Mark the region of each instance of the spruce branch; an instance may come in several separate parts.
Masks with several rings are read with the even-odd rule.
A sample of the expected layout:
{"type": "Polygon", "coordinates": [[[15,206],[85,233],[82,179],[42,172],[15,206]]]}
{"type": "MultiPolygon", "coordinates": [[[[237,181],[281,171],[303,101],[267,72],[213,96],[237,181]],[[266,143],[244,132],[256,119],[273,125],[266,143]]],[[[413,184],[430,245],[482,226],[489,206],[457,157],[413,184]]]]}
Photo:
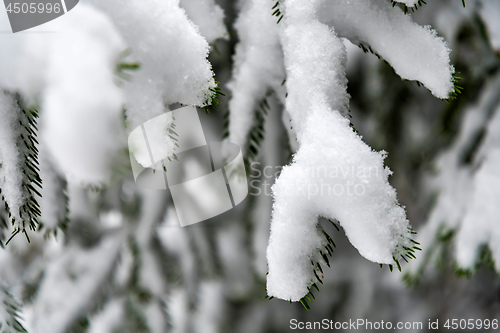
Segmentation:
{"type": "Polygon", "coordinates": [[[42,181],[40,175],[37,134],[38,130],[37,126],[38,112],[36,108],[27,109],[23,107],[20,95],[17,94],[13,96],[18,108],[17,118],[16,121],[21,125],[19,130],[15,139],[15,144],[21,155],[19,161],[22,174],[21,189],[23,196],[18,212],[12,212],[8,201],[0,187],[0,195],[10,219],[11,223],[14,227],[10,238],[7,240],[6,245],[19,233],[23,233],[30,243],[27,228],[35,232],[39,226],[38,219],[41,215],[40,207],[36,198],[41,196],[40,191],[42,187],[42,181]]]}
{"type": "Polygon", "coordinates": [[[226,96],[222,91],[222,90],[219,86],[220,82],[216,80],[214,80],[215,85],[213,88],[209,88],[210,93],[207,97],[206,95],[206,100],[203,105],[204,110],[208,115],[210,112],[209,106],[213,107],[216,111],[218,110],[217,105],[220,104],[220,99],[219,101],[218,96],[226,96]]]}
{"type": "MultiPolygon", "coordinates": [[[[460,76],[460,72],[456,72],[452,74],[453,90],[446,99],[441,99],[447,102],[457,99],[459,94],[461,94],[464,88],[457,83],[464,79],[460,76]]],[[[380,60],[381,60],[388,65],[391,65],[383,57],[372,49],[370,45],[365,42],[358,42],[357,46],[362,49],[364,53],[370,53],[376,56],[380,60]]],[[[414,81],[418,87],[426,87],[422,83],[418,81],[414,81]]],[[[405,81],[409,81],[410,80],[402,79],[405,81]]]]}
{"type": "MultiPolygon", "coordinates": [[[[315,279],[308,288],[308,292],[300,301],[300,302],[308,312],[311,308],[310,305],[315,300],[315,296],[313,290],[319,291],[318,283],[323,285],[324,273],[323,264],[330,268],[331,267],[330,260],[333,256],[336,245],[333,239],[329,234],[322,226],[318,225],[318,232],[323,235],[325,240],[322,248],[318,249],[316,257],[310,261],[315,279]]],[[[421,251],[420,244],[411,238],[405,238],[404,240],[397,244],[392,258],[394,263],[387,265],[392,273],[395,266],[401,273],[402,270],[401,261],[405,261],[407,263],[412,259],[416,259],[415,255],[416,251],[421,251]],[[408,246],[403,244],[409,244],[407,243],[413,244],[408,246]]],[[[327,219],[339,232],[340,230],[336,222],[330,219],[327,219]]],[[[417,234],[411,227],[407,227],[410,234],[417,234]]],[[[380,264],[380,268],[385,265],[380,264]]]]}
{"type": "MultiPolygon", "coordinates": [[[[328,233],[322,226],[318,224],[318,232],[324,236],[324,242],[322,247],[317,250],[316,256],[311,259],[312,270],[314,275],[315,279],[308,288],[308,292],[305,296],[300,299],[300,302],[308,312],[311,309],[309,303],[312,304],[315,299],[313,288],[319,292],[319,288],[317,283],[323,284],[324,272],[322,264],[326,264],[327,267],[331,268],[330,260],[333,256],[334,250],[337,247],[332,237],[328,233]]],[[[336,222],[330,219],[326,219],[339,231],[340,230],[337,225],[336,222]]]]}
{"type": "Polygon", "coordinates": [[[244,155],[244,161],[246,169],[249,170],[252,163],[257,160],[260,152],[260,148],[263,140],[265,136],[265,125],[266,119],[270,109],[267,99],[272,93],[268,93],[259,103],[256,108],[254,116],[253,125],[249,132],[248,146],[244,155]]]}
{"type": "Polygon", "coordinates": [[[61,175],[57,175],[55,181],[57,188],[55,189],[56,193],[54,193],[58,200],[63,203],[63,207],[61,207],[58,213],[57,228],[47,228],[43,220],[39,220],[39,231],[43,231],[45,229],[44,237],[47,239],[51,236],[57,237],[59,228],[63,233],[66,233],[68,229],[70,221],[69,218],[69,204],[68,187],[67,180],[61,175]]]}
{"type": "Polygon", "coordinates": [[[27,331],[20,322],[21,316],[21,309],[19,304],[14,298],[8,290],[8,289],[3,286],[0,286],[0,333],[12,333],[14,332],[27,333],[27,331]]]}

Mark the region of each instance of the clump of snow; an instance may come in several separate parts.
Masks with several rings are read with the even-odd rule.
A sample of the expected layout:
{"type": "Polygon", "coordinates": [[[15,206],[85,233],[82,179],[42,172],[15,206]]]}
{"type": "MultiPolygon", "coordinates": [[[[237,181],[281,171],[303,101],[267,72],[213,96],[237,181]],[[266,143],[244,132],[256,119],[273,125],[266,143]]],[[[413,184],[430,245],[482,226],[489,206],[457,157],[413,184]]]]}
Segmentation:
{"type": "MultiPolygon", "coordinates": [[[[298,301],[308,292],[308,288],[315,281],[311,262],[317,255],[319,249],[326,241],[317,228],[318,217],[323,216],[339,220],[351,242],[365,258],[376,262],[390,264],[403,253],[402,247],[409,246],[409,226],[404,209],[398,205],[395,191],[387,181],[391,171],[383,166],[384,152],[378,153],[371,150],[354,131],[345,117],[348,105],[347,80],[345,75],[346,51],[344,44],[332,28],[318,21],[318,13],[323,11],[322,1],[299,2],[290,0],[285,2],[285,17],[281,34],[287,72],[287,91],[286,108],[291,117],[293,127],[300,145],[291,165],[284,168],[273,188],[274,203],[270,238],[267,254],[269,269],[267,288],[269,296],[298,301]]],[[[355,12],[356,6],[343,9],[355,12]]]]}
{"type": "MultiPolygon", "coordinates": [[[[122,129],[122,111],[125,104],[127,118],[131,129],[164,112],[169,104],[178,103],[201,106],[206,104],[212,95],[210,89],[215,87],[211,66],[207,59],[209,45],[176,1],[136,1],[124,3],[120,1],[89,1],[76,7],[66,15],[41,26],[33,28],[34,32],[52,31],[56,33],[2,35],[2,52],[0,56],[0,86],[13,91],[19,91],[31,105],[40,105],[40,137],[47,145],[57,165],[70,180],[88,183],[100,183],[108,180],[115,153],[125,145],[122,129]],[[134,72],[130,82],[117,83],[117,62],[140,62],[141,69],[134,72]],[[128,47],[133,55],[124,59],[123,54],[128,47]]],[[[217,27],[206,27],[206,31],[219,36],[223,27],[221,10],[212,1],[204,1],[204,6],[212,9],[213,19],[217,18],[217,27]]],[[[7,16],[0,16],[1,21],[7,21],[7,16]]],[[[198,9],[191,13],[201,13],[198,9]]]]}
{"type": "Polygon", "coordinates": [[[330,28],[320,22],[314,22],[291,24],[283,31],[282,39],[285,56],[285,64],[287,68],[287,80],[286,84],[288,95],[286,102],[286,110],[290,114],[294,131],[300,144],[303,140],[304,126],[311,114],[311,106],[315,104],[323,104],[346,115],[349,97],[347,93],[347,79],[345,75],[346,55],[345,47],[341,40],[334,34],[330,28]]]}
{"type": "Polygon", "coordinates": [[[22,112],[13,96],[0,90],[0,119],[3,119],[0,122],[0,186],[1,192],[0,197],[3,196],[5,201],[9,206],[11,212],[16,220],[20,221],[19,210],[24,202],[22,187],[22,182],[23,178],[20,159],[21,155],[17,147],[17,137],[21,127],[18,121],[20,113],[22,112]]]}
{"type": "Polygon", "coordinates": [[[284,168],[273,189],[275,199],[268,255],[269,272],[268,279],[268,293],[281,298],[297,300],[307,293],[307,289],[314,277],[310,262],[316,251],[324,242],[324,238],[316,229],[319,215],[339,220],[350,241],[366,259],[381,263],[392,263],[398,244],[407,246],[408,226],[404,209],[397,204],[396,192],[389,184],[387,179],[391,172],[382,165],[385,154],[372,151],[349,126],[349,122],[336,111],[324,107],[317,109],[305,125],[304,141],[294,158],[294,163],[284,168]]]}
{"type": "Polygon", "coordinates": [[[224,22],[224,13],[222,8],[214,2],[216,0],[180,0],[180,6],[186,10],[188,16],[197,26],[202,36],[206,38],[207,42],[211,43],[220,38],[227,38],[227,31],[224,22]]]}
{"type": "Polygon", "coordinates": [[[52,45],[51,56],[48,60],[47,90],[44,95],[42,104],[43,118],[41,125],[42,136],[54,157],[69,178],[82,179],[88,182],[102,182],[108,180],[110,169],[110,156],[122,146],[123,140],[120,135],[121,124],[122,96],[120,89],[114,82],[115,70],[115,63],[120,53],[125,47],[115,28],[106,17],[94,9],[86,6],[77,6],[70,24],[64,26],[64,30],[58,33],[57,41],[52,45]]]}
{"type": "Polygon", "coordinates": [[[185,11],[179,7],[178,1],[172,0],[156,0],[150,1],[134,0],[124,3],[120,0],[103,1],[97,0],[91,0],[90,3],[108,14],[121,33],[132,53],[131,60],[139,62],[141,66],[139,71],[134,72],[132,80],[124,84],[127,118],[130,123],[130,130],[165,111],[165,106],[175,103],[203,106],[212,94],[209,89],[215,87],[211,65],[207,60],[209,45],[192,22],[188,18],[185,11]]]}
{"type": "Polygon", "coordinates": [[[269,0],[250,0],[243,3],[241,12],[235,24],[235,28],[238,34],[240,41],[237,45],[234,58],[234,68],[232,78],[228,86],[233,94],[229,103],[230,117],[229,125],[230,141],[244,148],[253,121],[254,111],[269,89],[280,90],[281,84],[285,77],[283,65],[283,55],[279,39],[279,26],[276,22],[276,18],[270,14],[269,0]]]}
{"type": "MultiPolygon", "coordinates": [[[[452,75],[455,69],[450,65],[449,55],[450,51],[443,39],[429,26],[421,26],[413,22],[410,16],[403,13],[399,7],[393,7],[389,1],[381,0],[342,0],[338,1],[324,1],[318,12],[320,22],[334,26],[339,36],[347,38],[355,44],[363,43],[387,61],[394,69],[396,73],[404,79],[420,81],[425,86],[437,97],[443,99],[448,98],[453,89],[452,75]]],[[[413,0],[409,0],[407,5],[412,5],[413,0]]]]}
{"type": "Polygon", "coordinates": [[[113,25],[104,15],[82,3],[69,13],[34,30],[47,29],[55,33],[24,34],[2,37],[2,53],[0,57],[0,86],[13,91],[19,91],[30,104],[41,105],[40,138],[45,141],[58,166],[73,180],[88,182],[103,182],[108,178],[110,161],[114,151],[123,145],[123,141],[120,137],[121,119],[121,112],[123,101],[120,89],[114,82],[116,61],[125,46],[113,25]]]}

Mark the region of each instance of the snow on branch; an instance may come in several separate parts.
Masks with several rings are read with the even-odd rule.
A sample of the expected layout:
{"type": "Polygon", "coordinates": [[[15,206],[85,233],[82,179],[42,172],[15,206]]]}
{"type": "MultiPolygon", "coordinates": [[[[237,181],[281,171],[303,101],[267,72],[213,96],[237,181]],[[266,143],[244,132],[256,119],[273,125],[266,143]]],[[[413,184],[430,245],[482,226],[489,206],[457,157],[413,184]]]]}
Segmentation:
{"type": "Polygon", "coordinates": [[[407,6],[411,7],[419,3],[420,2],[422,1],[420,0],[395,0],[392,2],[402,3],[400,4],[405,4],[407,6]]]}
{"type": "Polygon", "coordinates": [[[20,321],[21,319],[20,306],[8,290],[2,285],[0,285],[0,332],[5,333],[17,332],[22,333],[27,333],[26,329],[23,326],[20,321]]]}
{"type": "Polygon", "coordinates": [[[78,6],[71,25],[65,26],[64,32],[59,33],[53,43],[47,63],[48,69],[47,86],[44,92],[41,108],[41,135],[57,163],[71,181],[81,181],[91,183],[105,182],[109,180],[112,158],[124,143],[124,137],[121,124],[123,97],[119,87],[115,83],[115,69],[119,54],[125,47],[118,32],[107,17],[89,6],[78,6]]]}
{"type": "Polygon", "coordinates": [[[214,2],[216,0],[180,0],[180,6],[186,10],[188,16],[199,29],[201,35],[206,38],[207,42],[211,43],[220,38],[227,38],[227,31],[224,22],[224,12],[222,8],[214,2]]]}
{"type": "Polygon", "coordinates": [[[12,237],[21,232],[28,236],[27,229],[36,230],[40,213],[40,207],[36,199],[42,186],[39,173],[38,160],[38,142],[36,137],[38,112],[34,110],[24,110],[21,106],[20,96],[0,91],[0,134],[0,196],[9,215],[13,228],[12,237]]]}
{"type": "Polygon", "coordinates": [[[141,65],[140,70],[134,73],[133,80],[124,84],[126,113],[131,129],[164,112],[166,105],[177,103],[188,105],[204,106],[211,103],[216,85],[210,63],[206,59],[209,52],[209,45],[194,23],[189,20],[185,10],[180,7],[178,1],[168,0],[156,0],[150,1],[134,0],[124,3],[120,0],[103,1],[97,0],[91,0],[90,3],[109,15],[132,51],[132,58],[141,65]]]}
{"type": "Polygon", "coordinates": [[[339,221],[350,241],[366,259],[383,264],[396,265],[401,270],[400,262],[415,258],[414,251],[420,249],[411,238],[413,233],[403,208],[398,203],[395,191],[387,181],[391,172],[383,163],[385,152],[375,152],[361,140],[345,117],[348,112],[347,78],[345,74],[346,50],[340,37],[346,37],[354,43],[366,42],[388,61],[402,78],[421,81],[439,98],[447,98],[454,90],[449,51],[444,42],[428,27],[421,27],[414,23],[399,8],[394,8],[386,1],[343,0],[334,2],[318,0],[310,1],[289,0],[280,2],[280,10],[285,15],[280,24],[280,37],[284,54],[287,79],[286,110],[290,115],[299,146],[291,165],[284,168],[273,188],[274,201],[270,240],[267,252],[269,270],[267,288],[269,296],[305,303],[303,296],[310,300],[311,287],[320,281],[315,263],[322,259],[329,265],[328,259],[322,249],[326,248],[331,256],[331,239],[317,223],[320,216],[339,221]]]}
{"type": "Polygon", "coordinates": [[[275,20],[270,14],[269,1],[265,0],[251,0],[243,3],[242,10],[235,25],[240,41],[237,46],[234,58],[234,67],[232,79],[228,86],[232,93],[232,97],[229,103],[230,116],[229,121],[229,140],[243,147],[247,141],[249,132],[253,122],[254,112],[258,107],[258,103],[263,100],[269,90],[280,90],[285,74],[283,66],[283,55],[278,37],[279,28],[275,20]]]}
{"type": "Polygon", "coordinates": [[[491,45],[497,53],[500,52],[500,21],[497,19],[500,15],[500,2],[495,0],[481,0],[479,12],[486,27],[491,45]]]}
{"type": "Polygon", "coordinates": [[[454,83],[453,79],[454,69],[450,64],[449,55],[450,50],[443,39],[429,26],[424,27],[412,22],[411,17],[404,14],[400,8],[393,7],[386,0],[374,0],[370,1],[358,0],[341,0],[337,1],[324,1],[323,7],[318,12],[320,21],[334,27],[339,36],[347,38],[354,44],[366,44],[390,64],[401,78],[420,82],[432,92],[434,96],[446,100],[454,91],[454,83]]]}
{"type": "Polygon", "coordinates": [[[439,248],[452,240],[457,269],[467,275],[475,271],[480,264],[492,264],[484,261],[493,259],[495,271],[500,272],[500,232],[498,200],[500,196],[500,178],[498,174],[500,167],[500,98],[498,94],[500,87],[500,78],[497,74],[495,79],[489,82],[478,102],[467,109],[462,121],[461,128],[457,139],[450,148],[439,156],[436,161],[437,175],[430,180],[439,196],[426,224],[420,233],[418,238],[425,250],[422,257],[412,263],[409,272],[405,278],[410,283],[417,282],[421,276],[427,263],[434,258],[439,248]]]}
{"type": "Polygon", "coordinates": [[[3,39],[0,67],[0,86],[21,95],[28,106],[40,106],[40,138],[45,142],[56,163],[71,180],[94,183],[107,181],[112,154],[123,145],[120,141],[122,98],[120,89],[115,82],[115,62],[125,47],[117,31],[107,17],[85,4],[81,4],[72,12],[70,21],[63,18],[49,22],[43,29],[51,29],[58,33],[50,34],[22,34],[3,39]]]}
{"type": "Polygon", "coordinates": [[[49,332],[58,333],[67,332],[75,320],[85,315],[94,304],[94,298],[110,279],[118,257],[119,252],[125,239],[122,233],[106,236],[96,247],[84,252],[77,246],[66,248],[58,247],[56,254],[51,260],[50,264],[44,273],[43,281],[38,292],[38,296],[30,308],[38,310],[32,314],[32,327],[35,332],[49,332]]]}
{"type": "MultiPolygon", "coordinates": [[[[188,17],[177,1],[157,1],[139,1],[88,1],[98,9],[86,4],[79,4],[71,13],[71,20],[63,18],[49,22],[46,27],[59,33],[35,36],[28,34],[5,39],[0,60],[0,86],[19,93],[32,105],[40,105],[41,126],[40,137],[47,143],[48,151],[69,181],[88,183],[106,183],[109,179],[111,166],[117,154],[126,144],[122,126],[123,106],[125,105],[128,124],[131,129],[165,111],[165,107],[174,103],[203,106],[216,102],[217,89],[210,63],[206,60],[209,50],[208,43],[188,17]],[[127,82],[118,82],[121,69],[139,69],[127,82]],[[131,50],[130,65],[124,67],[118,63],[127,47],[131,50]]],[[[214,7],[214,14],[222,19],[221,11],[214,7]]],[[[205,1],[206,6],[214,5],[209,1],[205,1]]]]}

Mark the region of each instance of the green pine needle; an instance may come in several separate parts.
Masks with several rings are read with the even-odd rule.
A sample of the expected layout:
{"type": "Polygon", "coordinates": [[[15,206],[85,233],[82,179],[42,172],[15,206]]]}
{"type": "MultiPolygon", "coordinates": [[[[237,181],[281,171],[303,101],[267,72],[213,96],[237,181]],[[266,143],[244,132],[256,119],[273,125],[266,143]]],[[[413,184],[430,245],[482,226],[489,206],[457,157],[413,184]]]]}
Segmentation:
{"type": "Polygon", "coordinates": [[[216,111],[218,110],[217,105],[220,104],[220,99],[219,101],[218,96],[226,96],[222,91],[222,90],[219,86],[220,82],[216,80],[214,80],[215,84],[215,87],[211,88],[209,88],[210,93],[205,102],[203,107],[207,115],[211,112],[210,111],[209,107],[213,107],[216,111]]]}
{"type": "Polygon", "coordinates": [[[278,24],[279,24],[283,18],[284,16],[279,7],[280,7],[280,1],[278,0],[272,8],[273,12],[272,11],[272,15],[278,17],[277,25],[278,24]]]}
{"type": "Polygon", "coordinates": [[[260,102],[255,110],[253,125],[249,131],[248,146],[244,154],[244,163],[247,170],[249,170],[252,163],[256,161],[259,155],[260,151],[261,144],[265,137],[265,125],[268,113],[269,113],[270,107],[266,99],[272,94],[268,93],[260,102]]]}
{"type": "Polygon", "coordinates": [[[115,74],[120,78],[123,80],[127,81],[131,81],[132,77],[132,75],[128,72],[132,71],[136,71],[140,69],[141,65],[139,62],[131,62],[126,59],[126,58],[130,56],[132,52],[131,49],[126,49],[120,53],[115,69],[115,74]]]}

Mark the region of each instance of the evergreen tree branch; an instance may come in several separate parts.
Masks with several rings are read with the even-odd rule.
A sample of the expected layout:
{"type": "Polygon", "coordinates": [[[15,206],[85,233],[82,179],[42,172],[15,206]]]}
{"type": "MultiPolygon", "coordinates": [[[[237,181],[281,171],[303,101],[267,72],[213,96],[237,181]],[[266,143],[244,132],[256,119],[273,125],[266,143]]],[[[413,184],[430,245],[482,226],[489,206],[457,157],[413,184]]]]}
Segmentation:
{"type": "MultiPolygon", "coordinates": [[[[37,134],[38,130],[37,126],[38,112],[36,108],[27,109],[23,107],[20,94],[11,95],[14,100],[18,110],[15,120],[20,125],[20,129],[16,134],[15,145],[20,153],[19,163],[22,175],[21,186],[21,190],[23,194],[21,203],[17,212],[11,211],[12,202],[7,198],[0,187],[0,195],[10,219],[11,223],[14,227],[11,236],[6,243],[7,244],[19,233],[24,233],[29,243],[30,240],[27,231],[28,230],[36,231],[39,225],[38,219],[41,214],[40,207],[36,197],[41,197],[40,191],[42,187],[42,181],[40,175],[37,134]]],[[[4,179],[3,182],[9,182],[9,179],[4,179]]]]}
{"type": "Polygon", "coordinates": [[[11,333],[16,332],[23,333],[27,333],[27,331],[20,322],[21,316],[21,307],[8,290],[4,286],[0,286],[0,333],[11,333]]]}

